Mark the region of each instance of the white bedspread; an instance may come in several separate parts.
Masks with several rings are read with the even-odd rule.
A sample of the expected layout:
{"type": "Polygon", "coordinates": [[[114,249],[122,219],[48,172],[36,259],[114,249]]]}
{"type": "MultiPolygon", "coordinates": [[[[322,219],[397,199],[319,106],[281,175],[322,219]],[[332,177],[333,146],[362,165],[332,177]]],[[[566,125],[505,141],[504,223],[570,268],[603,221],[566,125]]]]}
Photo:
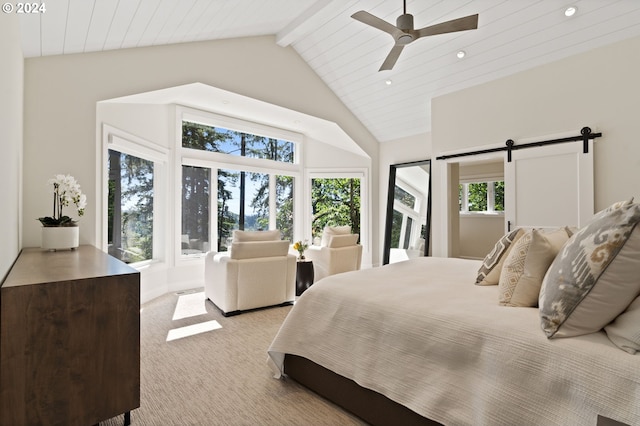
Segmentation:
{"type": "Polygon", "coordinates": [[[548,340],[540,328],[537,309],[498,306],[498,286],[485,287],[473,285],[480,261],[445,258],[419,258],[382,267],[331,276],[315,284],[298,300],[269,348],[270,359],[277,376],[282,373],[284,354],[289,353],[304,357],[410,408],[419,414],[447,425],[594,425],[598,414],[632,425],[640,425],[640,356],[629,354],[612,345],[603,332],[572,338],[548,340]]]}

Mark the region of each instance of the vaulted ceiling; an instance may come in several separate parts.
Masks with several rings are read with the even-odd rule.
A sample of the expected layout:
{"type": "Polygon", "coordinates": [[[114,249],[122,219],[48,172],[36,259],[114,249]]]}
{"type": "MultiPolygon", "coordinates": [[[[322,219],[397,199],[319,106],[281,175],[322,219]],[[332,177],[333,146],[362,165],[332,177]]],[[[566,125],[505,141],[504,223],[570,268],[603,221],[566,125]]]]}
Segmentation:
{"type": "Polygon", "coordinates": [[[392,71],[377,71],[395,42],[390,35],[350,18],[355,11],[364,10],[394,25],[404,9],[402,0],[58,0],[45,3],[46,12],[21,15],[23,50],[25,57],[65,54],[260,35],[275,35],[278,45],[293,47],[298,53],[380,142],[430,132],[431,101],[433,97],[492,80],[624,39],[640,36],[640,0],[409,0],[406,4],[407,13],[414,15],[415,28],[419,28],[473,14],[479,14],[478,30],[424,37],[406,47],[392,71]],[[577,12],[568,18],[564,12],[568,6],[576,6],[577,12]],[[456,54],[463,50],[466,55],[460,59],[456,54]]]}

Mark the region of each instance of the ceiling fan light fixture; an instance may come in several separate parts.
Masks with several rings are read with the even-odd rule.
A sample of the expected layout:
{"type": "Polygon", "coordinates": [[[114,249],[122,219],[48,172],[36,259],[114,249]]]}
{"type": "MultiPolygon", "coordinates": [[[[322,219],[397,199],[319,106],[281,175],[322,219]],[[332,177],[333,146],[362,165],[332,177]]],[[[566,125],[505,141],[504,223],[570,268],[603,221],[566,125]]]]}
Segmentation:
{"type": "Polygon", "coordinates": [[[460,59],[464,58],[466,56],[466,52],[463,50],[459,50],[456,54],[457,58],[460,59]]]}
{"type": "Polygon", "coordinates": [[[403,45],[401,46],[407,45],[413,41],[414,39],[414,37],[410,34],[406,34],[406,33],[401,35],[397,38],[396,43],[398,45],[403,45]]]}
{"type": "Polygon", "coordinates": [[[577,7],[575,6],[570,6],[565,9],[564,13],[566,17],[570,17],[575,15],[577,11],[577,7]]]}

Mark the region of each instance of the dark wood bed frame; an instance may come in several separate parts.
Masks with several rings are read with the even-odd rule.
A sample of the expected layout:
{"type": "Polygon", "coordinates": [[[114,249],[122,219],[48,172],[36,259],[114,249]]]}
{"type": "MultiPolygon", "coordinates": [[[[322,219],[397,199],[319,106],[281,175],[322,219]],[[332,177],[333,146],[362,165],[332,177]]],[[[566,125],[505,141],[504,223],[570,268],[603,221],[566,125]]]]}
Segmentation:
{"type": "Polygon", "coordinates": [[[392,425],[415,426],[442,426],[441,424],[421,416],[408,408],[393,401],[379,393],[362,387],[352,380],[348,379],[329,370],[305,358],[296,355],[286,354],[284,364],[285,372],[287,376],[323,397],[362,419],[373,426],[388,426],[392,425]]]}
{"type": "MultiPolygon", "coordinates": [[[[286,354],[284,362],[285,373],[290,378],[360,418],[373,426],[443,426],[442,424],[424,417],[379,393],[362,387],[355,382],[325,368],[305,358],[296,355],[286,354]]],[[[603,416],[598,415],[596,421],[596,426],[630,426],[603,416]]]]}

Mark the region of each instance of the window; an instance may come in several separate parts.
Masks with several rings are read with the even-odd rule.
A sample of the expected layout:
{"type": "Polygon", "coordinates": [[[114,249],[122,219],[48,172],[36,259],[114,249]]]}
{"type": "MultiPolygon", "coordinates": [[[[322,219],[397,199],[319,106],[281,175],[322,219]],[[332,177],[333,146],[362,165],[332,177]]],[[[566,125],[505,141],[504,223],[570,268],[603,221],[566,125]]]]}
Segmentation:
{"type": "Polygon", "coordinates": [[[284,239],[293,240],[293,188],[294,178],[290,176],[284,176],[272,173],[264,173],[250,172],[227,169],[217,169],[217,177],[218,195],[217,202],[217,246],[220,251],[228,250],[233,230],[264,230],[276,228],[282,232],[284,239]],[[270,196],[275,193],[275,197],[270,196]]]}
{"type": "Polygon", "coordinates": [[[289,163],[294,163],[294,143],[289,141],[236,131],[221,127],[182,120],[182,147],[237,156],[265,159],[289,163]]]}
{"type": "Polygon", "coordinates": [[[101,152],[103,160],[99,173],[102,189],[99,201],[102,221],[101,232],[97,242],[109,254],[129,264],[145,264],[165,261],[166,257],[167,220],[166,216],[167,206],[167,178],[166,167],[169,157],[167,149],[154,143],[123,131],[104,123],[102,129],[101,152]]]}
{"type": "Polygon", "coordinates": [[[294,240],[294,201],[294,185],[295,179],[291,176],[276,175],[275,179],[276,183],[276,228],[282,231],[283,238],[292,241],[294,240]]]}
{"type": "Polygon", "coordinates": [[[459,200],[460,212],[465,213],[477,212],[480,213],[495,213],[504,211],[504,181],[487,181],[483,182],[475,182],[461,183],[459,186],[459,200]]]}
{"type": "Polygon", "coordinates": [[[339,226],[350,225],[353,233],[361,234],[360,230],[361,218],[361,193],[360,195],[361,182],[361,178],[350,178],[315,178],[311,179],[312,195],[311,199],[312,205],[312,235],[314,239],[321,237],[324,226],[339,226]]]}
{"type": "Polygon", "coordinates": [[[108,228],[107,233],[109,254],[127,263],[138,262],[153,259],[154,193],[154,162],[113,150],[108,150],[108,228]]]}
{"type": "Polygon", "coordinates": [[[210,233],[209,228],[210,206],[210,169],[206,168],[190,166],[182,166],[182,219],[181,252],[184,255],[206,253],[209,249],[209,237],[210,233]]]}
{"type": "Polygon", "coordinates": [[[178,143],[182,158],[182,232],[181,255],[201,255],[209,250],[224,251],[228,249],[234,230],[256,230],[279,229],[285,239],[294,240],[294,208],[295,182],[300,166],[295,163],[296,143],[289,140],[301,140],[299,134],[226,117],[180,109],[179,123],[182,129],[178,143]],[[244,131],[232,130],[237,128],[248,129],[244,131]]]}

